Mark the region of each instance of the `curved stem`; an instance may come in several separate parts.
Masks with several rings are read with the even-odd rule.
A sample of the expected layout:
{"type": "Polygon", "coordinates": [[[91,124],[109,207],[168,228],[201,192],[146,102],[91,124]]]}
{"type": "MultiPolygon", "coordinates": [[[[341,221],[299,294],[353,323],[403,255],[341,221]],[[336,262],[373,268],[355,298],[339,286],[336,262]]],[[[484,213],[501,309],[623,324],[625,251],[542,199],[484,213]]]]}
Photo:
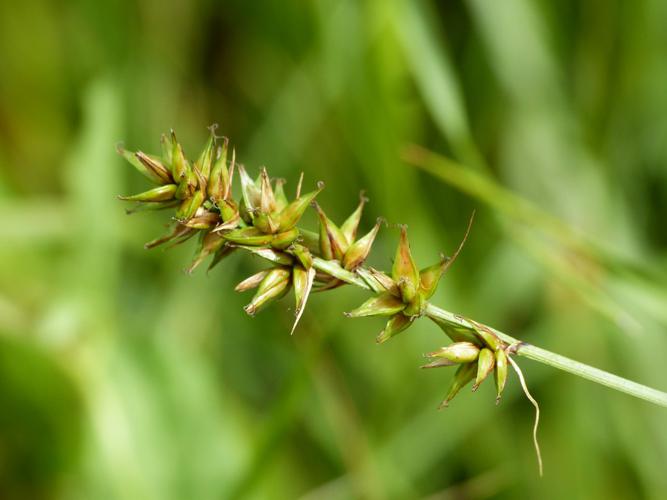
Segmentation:
{"type": "MultiPolygon", "coordinates": [[[[605,386],[667,408],[667,393],[657,390],[563,356],[530,344],[525,343],[498,330],[487,327],[502,340],[511,345],[516,345],[515,352],[521,356],[573,374],[605,386]]],[[[428,303],[425,313],[433,317],[470,329],[474,326],[465,318],[428,303]]],[[[348,283],[370,291],[375,292],[367,282],[356,273],[343,270],[339,267],[332,274],[348,283]]],[[[332,262],[318,258],[314,258],[313,265],[316,269],[328,273],[332,271],[332,262]]]]}

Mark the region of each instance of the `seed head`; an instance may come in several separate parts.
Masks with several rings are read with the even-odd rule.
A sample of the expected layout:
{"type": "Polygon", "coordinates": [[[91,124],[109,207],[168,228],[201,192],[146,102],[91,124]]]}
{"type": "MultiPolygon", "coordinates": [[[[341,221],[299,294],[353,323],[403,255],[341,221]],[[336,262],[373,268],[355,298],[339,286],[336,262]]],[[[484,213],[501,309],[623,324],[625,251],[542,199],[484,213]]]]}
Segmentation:
{"type": "Polygon", "coordinates": [[[427,354],[426,356],[432,358],[443,358],[455,363],[468,363],[474,361],[476,361],[479,355],[480,351],[479,347],[474,344],[467,342],[457,342],[433,352],[427,354]]]}

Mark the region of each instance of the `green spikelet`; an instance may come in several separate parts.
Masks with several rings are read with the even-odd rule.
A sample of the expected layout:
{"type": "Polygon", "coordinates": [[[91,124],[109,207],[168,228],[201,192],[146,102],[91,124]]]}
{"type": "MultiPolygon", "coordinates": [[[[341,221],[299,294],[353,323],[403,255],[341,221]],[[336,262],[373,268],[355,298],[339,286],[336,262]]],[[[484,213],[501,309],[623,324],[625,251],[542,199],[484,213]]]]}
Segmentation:
{"type": "Polygon", "coordinates": [[[477,371],[477,362],[462,364],[457,370],[446,397],[440,405],[439,408],[447,407],[452,399],[458,394],[461,389],[474,379],[477,371]]]}

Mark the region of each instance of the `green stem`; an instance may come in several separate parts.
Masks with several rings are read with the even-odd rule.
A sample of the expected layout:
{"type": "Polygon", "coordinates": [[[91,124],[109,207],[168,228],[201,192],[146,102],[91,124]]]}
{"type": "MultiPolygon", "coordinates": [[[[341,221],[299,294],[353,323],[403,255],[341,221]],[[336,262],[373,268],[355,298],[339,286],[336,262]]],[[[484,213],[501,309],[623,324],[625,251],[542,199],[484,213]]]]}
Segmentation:
{"type": "MultiPolygon", "coordinates": [[[[508,335],[493,328],[489,327],[499,338],[510,345],[517,344],[516,353],[521,356],[562,370],[600,384],[661,406],[667,407],[667,393],[649,387],[629,380],[549,351],[536,346],[524,343],[508,335]]],[[[450,312],[429,304],[426,311],[428,315],[451,322],[459,324],[463,327],[470,328],[470,324],[466,319],[450,312]]]]}
{"type": "MultiPolygon", "coordinates": [[[[500,339],[511,345],[516,345],[515,351],[518,355],[562,370],[619,391],[667,408],[667,393],[646,386],[579,362],[541,348],[523,342],[495,329],[489,327],[500,339]]],[[[313,266],[320,271],[330,273],[348,283],[370,291],[375,292],[362,277],[356,273],[342,270],[339,266],[332,270],[333,263],[319,258],[314,258],[313,266]]],[[[455,324],[467,329],[472,329],[473,325],[465,318],[428,303],[425,312],[429,316],[455,324]]]]}

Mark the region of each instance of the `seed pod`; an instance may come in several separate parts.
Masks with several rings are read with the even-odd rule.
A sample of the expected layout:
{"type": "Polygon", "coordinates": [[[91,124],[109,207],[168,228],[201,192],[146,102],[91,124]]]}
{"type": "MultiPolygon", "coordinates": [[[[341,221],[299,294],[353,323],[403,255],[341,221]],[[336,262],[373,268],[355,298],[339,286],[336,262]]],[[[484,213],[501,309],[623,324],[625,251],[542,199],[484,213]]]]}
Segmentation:
{"type": "Polygon", "coordinates": [[[397,313],[389,319],[383,331],[377,336],[376,341],[379,344],[383,343],[406,329],[414,322],[415,318],[413,317],[409,317],[401,313],[397,313]]]}
{"type": "Polygon", "coordinates": [[[241,203],[239,205],[239,214],[241,218],[244,223],[250,226],[252,226],[253,222],[253,217],[248,209],[248,208],[244,200],[241,200],[241,203]]]}
{"type": "Polygon", "coordinates": [[[269,234],[275,234],[278,230],[279,226],[274,217],[269,213],[259,212],[255,212],[253,218],[253,226],[258,228],[263,232],[269,234]]]}
{"type": "Polygon", "coordinates": [[[173,183],[174,181],[169,171],[162,163],[158,158],[150,156],[140,151],[135,153],[135,157],[145,166],[147,170],[152,172],[161,179],[161,183],[164,184],[173,183]]]}
{"type": "Polygon", "coordinates": [[[348,248],[349,244],[346,238],[341,231],[326,215],[319,205],[315,202],[315,207],[318,213],[320,225],[320,252],[323,258],[327,260],[337,259],[342,262],[344,255],[348,248]]]}
{"type": "Polygon", "coordinates": [[[496,404],[499,404],[503,392],[505,387],[508,373],[508,368],[507,353],[502,349],[495,352],[495,368],[494,375],[497,393],[496,404]]]}
{"type": "Polygon", "coordinates": [[[229,199],[230,200],[222,200],[216,204],[220,211],[221,217],[224,222],[240,222],[240,219],[238,207],[234,201],[229,199]]]}
{"type": "Polygon", "coordinates": [[[201,263],[206,258],[210,255],[217,252],[225,245],[226,241],[218,234],[212,232],[208,232],[203,236],[200,250],[188,269],[186,270],[190,275],[201,263]]]}
{"type": "Polygon", "coordinates": [[[428,357],[435,358],[443,358],[455,363],[468,363],[477,360],[480,352],[479,347],[474,344],[467,342],[457,342],[427,354],[428,357]]]}
{"type": "Polygon", "coordinates": [[[248,174],[243,166],[239,165],[238,167],[242,191],[243,201],[251,219],[254,217],[254,212],[260,209],[261,197],[261,190],[248,174]]]}
{"type": "Polygon", "coordinates": [[[448,406],[450,401],[458,394],[458,392],[474,378],[477,370],[477,362],[462,364],[456,372],[448,393],[446,397],[440,405],[439,409],[448,406]]]}
{"type": "Polygon", "coordinates": [[[124,149],[119,143],[116,147],[117,152],[121,155],[138,171],[154,183],[160,185],[165,183],[162,176],[159,175],[155,172],[147,168],[137,157],[134,152],[129,151],[124,149]]]}
{"type": "MultiPolygon", "coordinates": [[[[207,187],[207,191],[208,197],[218,205],[224,200],[228,199],[231,186],[231,176],[227,165],[228,139],[224,137],[222,146],[217,149],[217,158],[212,166],[207,187]]],[[[234,152],[232,155],[232,169],[234,162],[234,152]]]]}
{"type": "Polygon", "coordinates": [[[213,125],[209,128],[210,132],[210,136],[199,157],[195,164],[195,168],[207,184],[208,182],[215,153],[215,144],[216,140],[215,131],[217,129],[217,125],[213,125]]]}
{"type": "Polygon", "coordinates": [[[126,196],[119,196],[118,198],[125,201],[148,202],[160,202],[173,200],[177,186],[174,184],[168,184],[157,187],[136,195],[126,196]]]}
{"type": "Polygon", "coordinates": [[[490,348],[495,351],[499,350],[503,345],[501,340],[485,325],[478,323],[474,321],[470,320],[471,323],[474,327],[474,332],[477,337],[486,345],[490,348]]]}
{"type": "Polygon", "coordinates": [[[271,302],[283,296],[289,290],[291,273],[288,268],[273,268],[269,271],[260,284],[257,292],[250,303],[243,309],[251,316],[271,302]]]}
{"type": "Polygon", "coordinates": [[[311,252],[304,246],[299,244],[295,244],[289,249],[290,253],[294,255],[305,269],[310,269],[313,264],[313,258],[311,252]]]}
{"type": "Polygon", "coordinates": [[[220,249],[216,251],[212,260],[207,270],[208,272],[212,269],[220,262],[226,257],[232,253],[236,248],[232,246],[228,245],[223,245],[220,249]]]}
{"type": "Polygon", "coordinates": [[[435,292],[446,267],[447,259],[443,256],[439,262],[420,271],[420,293],[425,300],[427,300],[432,297],[435,292]]]}
{"type": "Polygon", "coordinates": [[[391,316],[401,311],[405,308],[405,304],[399,299],[387,293],[369,299],[356,309],[350,312],[344,314],[348,317],[383,316],[391,316]]]}
{"type": "Polygon", "coordinates": [[[378,220],[372,230],[362,238],[350,245],[350,246],[345,253],[342,263],[344,268],[348,270],[353,270],[360,266],[365,261],[369,254],[376,236],[380,227],[380,221],[378,220]]]}
{"type": "Polygon", "coordinates": [[[171,133],[172,155],[172,176],[176,182],[181,182],[191,170],[188,162],[184,154],[182,146],[178,142],[174,131],[172,129],[171,133]]]}
{"type": "Polygon", "coordinates": [[[478,361],[478,366],[475,383],[472,388],[473,392],[476,391],[481,384],[489,375],[493,371],[495,364],[495,356],[492,350],[488,348],[484,348],[480,350],[478,361]]]}
{"type": "Polygon", "coordinates": [[[406,226],[401,226],[401,235],[392,270],[392,278],[398,285],[404,302],[408,303],[412,301],[416,295],[419,285],[419,272],[413,259],[411,253],[408,239],[406,226]]]}
{"type": "Polygon", "coordinates": [[[271,246],[276,249],[283,250],[287,248],[298,238],[299,234],[299,230],[296,227],[274,235],[271,241],[271,246]]]}
{"type": "Polygon", "coordinates": [[[418,292],[411,301],[407,304],[405,309],[404,314],[411,316],[419,316],[423,313],[426,303],[422,297],[418,292]]]}
{"type": "Polygon", "coordinates": [[[278,223],[278,231],[286,231],[295,227],[303,215],[305,211],[315,198],[319,194],[323,188],[323,184],[319,184],[317,190],[308,193],[301,196],[286,206],[279,214],[276,219],[278,223]]]}
{"type": "Polygon", "coordinates": [[[177,190],[175,196],[177,199],[184,200],[191,198],[197,190],[197,186],[199,185],[199,181],[197,175],[190,169],[188,169],[183,176],[179,182],[177,190]]]}
{"type": "Polygon", "coordinates": [[[293,267],[292,273],[296,304],[295,315],[295,320],[291,332],[293,334],[305,308],[309,295],[311,291],[316,272],[314,268],[306,269],[298,265],[293,267]]]}
{"type": "Polygon", "coordinates": [[[193,217],[183,223],[187,226],[196,229],[208,229],[212,228],[216,226],[221,222],[220,215],[216,212],[208,211],[202,207],[200,207],[193,217]]]}
{"type": "Polygon", "coordinates": [[[183,201],[176,212],[175,218],[180,221],[186,221],[192,217],[203,203],[204,201],[204,191],[196,191],[193,196],[183,201]]]}
{"type": "Polygon", "coordinates": [[[264,233],[255,227],[246,227],[233,230],[223,234],[224,238],[232,243],[240,245],[255,246],[269,246],[274,237],[273,235],[264,233]]]}
{"type": "Polygon", "coordinates": [[[234,290],[238,292],[243,292],[258,287],[260,284],[268,274],[270,270],[263,270],[245,279],[239,283],[238,283],[234,290]]]}
{"type": "Polygon", "coordinates": [[[273,191],[267,171],[265,167],[261,167],[260,172],[260,203],[259,208],[261,213],[266,214],[270,214],[276,210],[276,203],[273,191]]]}
{"type": "Polygon", "coordinates": [[[348,243],[355,241],[358,228],[365,203],[368,201],[364,196],[363,190],[359,197],[360,201],[356,209],[345,221],[340,228],[348,243]]]}

